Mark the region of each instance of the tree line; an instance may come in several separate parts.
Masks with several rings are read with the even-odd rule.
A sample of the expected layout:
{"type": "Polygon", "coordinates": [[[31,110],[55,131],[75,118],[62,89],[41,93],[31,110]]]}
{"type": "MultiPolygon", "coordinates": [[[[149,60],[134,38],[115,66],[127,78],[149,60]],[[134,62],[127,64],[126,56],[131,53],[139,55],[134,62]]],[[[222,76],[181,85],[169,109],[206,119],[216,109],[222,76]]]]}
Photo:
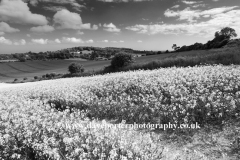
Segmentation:
{"type": "Polygon", "coordinates": [[[220,48],[226,45],[233,37],[237,37],[237,33],[236,32],[233,28],[227,27],[225,27],[219,31],[215,32],[214,38],[213,40],[209,40],[208,42],[204,44],[200,43],[196,43],[192,45],[187,46],[185,45],[181,47],[180,47],[175,44],[173,44],[172,48],[177,52],[189,51],[194,50],[203,50],[216,48],[220,48]]]}

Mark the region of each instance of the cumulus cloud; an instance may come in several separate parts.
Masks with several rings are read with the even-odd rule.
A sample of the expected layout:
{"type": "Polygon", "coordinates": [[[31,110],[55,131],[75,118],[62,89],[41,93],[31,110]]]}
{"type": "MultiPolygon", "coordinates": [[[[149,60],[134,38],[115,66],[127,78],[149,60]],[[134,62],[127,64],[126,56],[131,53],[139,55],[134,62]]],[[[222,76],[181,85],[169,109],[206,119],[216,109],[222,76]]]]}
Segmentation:
{"type": "Polygon", "coordinates": [[[89,29],[96,30],[98,29],[97,25],[93,25],[93,28],[91,28],[91,24],[89,23],[84,24],[82,23],[82,19],[79,14],[72,12],[69,11],[65,9],[64,9],[60,11],[59,11],[54,15],[53,19],[55,23],[59,25],[57,28],[62,29],[74,29],[78,30],[83,29],[89,29]]]}
{"type": "Polygon", "coordinates": [[[60,43],[62,42],[58,39],[55,39],[54,42],[56,43],[60,43]]]}
{"type": "Polygon", "coordinates": [[[219,10],[213,10],[209,11],[209,10],[204,12],[204,13],[209,14],[211,14],[211,19],[206,21],[197,22],[191,23],[169,24],[164,24],[142,25],[140,24],[133,26],[126,27],[126,29],[134,31],[138,33],[147,34],[151,35],[160,33],[163,34],[176,34],[195,35],[207,37],[213,37],[215,32],[219,30],[224,27],[229,26],[236,30],[237,33],[240,33],[240,27],[239,29],[240,23],[240,10],[233,10],[226,12],[221,12],[219,13],[219,10]],[[214,12],[212,11],[218,11],[219,14],[213,14],[214,12]]]}
{"type": "Polygon", "coordinates": [[[144,42],[141,40],[136,41],[139,43],[140,43],[144,42]]]}
{"type": "Polygon", "coordinates": [[[14,28],[10,27],[7,23],[3,22],[0,22],[0,32],[4,33],[5,32],[11,33],[15,32],[19,32],[21,30],[14,28]]]}
{"type": "Polygon", "coordinates": [[[43,45],[48,43],[48,39],[44,39],[40,38],[42,39],[32,39],[31,41],[34,43],[38,44],[42,44],[43,45]]]}
{"type": "Polygon", "coordinates": [[[25,45],[26,43],[27,42],[23,39],[19,40],[15,40],[13,41],[9,39],[7,39],[4,37],[0,37],[0,44],[11,45],[25,45]]]}
{"type": "Polygon", "coordinates": [[[0,44],[12,45],[12,41],[8,39],[7,39],[4,37],[0,37],[0,44]]]}
{"type": "Polygon", "coordinates": [[[95,42],[91,39],[89,40],[87,40],[86,43],[93,43],[95,42]]]}
{"type": "Polygon", "coordinates": [[[108,24],[104,24],[103,26],[105,31],[112,32],[119,32],[122,30],[118,28],[112,23],[108,24]]]}
{"type": "Polygon", "coordinates": [[[35,32],[51,32],[55,30],[54,27],[47,25],[43,26],[33,27],[30,29],[30,31],[35,32]]]}
{"type": "Polygon", "coordinates": [[[26,43],[27,42],[23,39],[20,39],[22,40],[12,43],[15,45],[25,45],[26,43]]]}
{"type": "Polygon", "coordinates": [[[14,23],[25,24],[44,25],[46,25],[48,22],[45,16],[31,13],[27,4],[20,0],[2,0],[0,3],[0,21],[10,22],[14,23]]]}
{"type": "Polygon", "coordinates": [[[84,43],[84,41],[82,39],[73,37],[71,38],[67,37],[63,37],[62,40],[63,42],[70,43],[84,43]]]}

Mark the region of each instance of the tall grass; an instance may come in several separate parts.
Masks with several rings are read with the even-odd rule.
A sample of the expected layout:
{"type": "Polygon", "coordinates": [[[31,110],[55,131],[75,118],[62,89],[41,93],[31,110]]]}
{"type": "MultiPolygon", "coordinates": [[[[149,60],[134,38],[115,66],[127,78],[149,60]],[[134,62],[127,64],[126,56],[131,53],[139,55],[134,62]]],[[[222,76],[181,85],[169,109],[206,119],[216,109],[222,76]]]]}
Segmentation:
{"type": "Polygon", "coordinates": [[[123,68],[122,67],[121,71],[140,70],[138,69],[146,70],[150,70],[160,68],[164,68],[176,66],[177,67],[184,67],[200,65],[209,64],[224,64],[222,65],[240,64],[240,48],[230,48],[232,49],[227,48],[229,49],[214,50],[210,52],[205,52],[208,54],[197,54],[190,56],[180,56],[171,58],[167,58],[159,61],[153,61],[148,63],[142,64],[133,64],[123,68]]]}

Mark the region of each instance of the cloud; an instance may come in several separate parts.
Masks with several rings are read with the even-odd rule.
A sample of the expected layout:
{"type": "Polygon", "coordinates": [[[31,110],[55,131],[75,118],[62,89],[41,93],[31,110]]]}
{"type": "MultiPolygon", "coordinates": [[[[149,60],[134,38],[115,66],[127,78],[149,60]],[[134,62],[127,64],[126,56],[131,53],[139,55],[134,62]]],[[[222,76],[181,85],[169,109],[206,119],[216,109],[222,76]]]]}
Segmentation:
{"type": "Polygon", "coordinates": [[[81,31],[78,31],[77,34],[82,35],[85,33],[81,31]]]}
{"type": "Polygon", "coordinates": [[[167,17],[179,17],[178,21],[179,20],[187,20],[189,22],[194,22],[201,17],[208,17],[223,13],[234,9],[238,7],[237,6],[233,6],[231,7],[225,7],[215,8],[207,10],[202,11],[200,10],[193,10],[188,7],[185,9],[181,11],[175,11],[168,9],[165,11],[164,15],[167,17]]]}
{"type": "Polygon", "coordinates": [[[23,39],[20,40],[20,41],[12,43],[15,45],[25,45],[26,43],[27,42],[23,39]]]}
{"type": "Polygon", "coordinates": [[[180,2],[187,4],[188,5],[190,5],[200,3],[204,2],[202,1],[190,1],[184,0],[180,2]]]}
{"type": "Polygon", "coordinates": [[[26,43],[27,42],[23,39],[14,41],[15,42],[11,41],[13,40],[7,39],[4,37],[0,37],[0,44],[11,45],[25,45],[26,43]]]}
{"type": "Polygon", "coordinates": [[[31,37],[31,35],[30,34],[26,34],[27,37],[31,37]]]}
{"type": "Polygon", "coordinates": [[[0,37],[0,44],[12,45],[12,41],[8,39],[7,39],[4,37],[0,37]]]}
{"type": "MultiPolygon", "coordinates": [[[[54,3],[59,5],[63,5],[70,4],[74,10],[79,11],[81,11],[82,8],[85,8],[85,6],[80,4],[75,0],[24,0],[22,1],[28,2],[32,5],[36,7],[38,4],[39,3],[54,3]]],[[[58,8],[54,6],[46,6],[48,7],[44,7],[44,9],[50,10],[52,9],[53,11],[58,8]]]]}
{"type": "Polygon", "coordinates": [[[0,32],[0,36],[6,34],[4,32],[0,32]]]}
{"type": "Polygon", "coordinates": [[[31,13],[27,4],[20,0],[2,0],[0,3],[0,21],[10,22],[14,23],[25,24],[44,25],[46,25],[48,22],[45,16],[31,13]]]}
{"type": "Polygon", "coordinates": [[[181,5],[176,5],[174,6],[170,8],[179,8],[180,6],[181,5]]]}
{"type": "Polygon", "coordinates": [[[34,43],[38,44],[42,44],[43,45],[48,43],[48,39],[32,39],[31,41],[34,43]]]}
{"type": "Polygon", "coordinates": [[[153,1],[151,0],[99,0],[97,1],[108,2],[119,2],[117,3],[122,2],[140,2],[149,1],[153,1]]]}
{"type": "Polygon", "coordinates": [[[55,39],[54,42],[60,44],[61,42],[59,39],[55,39]]]}
{"type": "Polygon", "coordinates": [[[0,22],[0,32],[4,33],[5,32],[11,33],[15,32],[19,32],[21,30],[13,28],[8,25],[8,24],[4,22],[0,22]]]}
{"type": "Polygon", "coordinates": [[[67,37],[63,37],[62,40],[63,42],[70,43],[84,43],[84,41],[83,40],[79,38],[80,39],[73,37],[71,38],[67,37]]]}
{"type": "Polygon", "coordinates": [[[123,43],[125,42],[121,40],[118,42],[123,43]]]}
{"type": "Polygon", "coordinates": [[[93,43],[95,42],[91,39],[89,40],[87,40],[86,43],[93,43]]]}
{"type": "Polygon", "coordinates": [[[103,27],[105,27],[104,30],[110,32],[119,32],[122,30],[118,28],[112,23],[109,24],[104,24],[103,27]]]}
{"type": "Polygon", "coordinates": [[[65,9],[64,9],[60,11],[59,11],[54,15],[53,19],[54,23],[60,25],[56,28],[61,29],[74,29],[78,30],[83,29],[97,30],[98,29],[97,25],[93,25],[93,28],[91,28],[91,24],[89,23],[84,24],[83,25],[82,20],[79,14],[71,12],[65,9]]]}
{"type": "Polygon", "coordinates": [[[139,43],[140,43],[144,42],[141,40],[136,41],[139,43]]]}
{"type": "Polygon", "coordinates": [[[51,32],[55,30],[54,27],[47,25],[43,26],[33,27],[30,29],[30,31],[35,32],[51,32]]]}
{"type": "Polygon", "coordinates": [[[99,42],[107,43],[110,41],[107,40],[104,40],[102,41],[99,42]]]}
{"type": "Polygon", "coordinates": [[[43,6],[43,9],[54,12],[60,11],[67,8],[64,7],[62,6],[43,6]]]}
{"type": "Polygon", "coordinates": [[[194,35],[206,37],[213,37],[215,32],[218,31],[224,27],[229,26],[234,29],[235,29],[237,33],[240,33],[240,27],[239,29],[240,23],[240,10],[234,10],[226,12],[224,12],[217,14],[212,14],[217,12],[212,12],[213,10],[211,12],[207,11],[205,13],[211,14],[211,18],[210,20],[192,23],[171,24],[162,24],[144,25],[138,24],[138,25],[126,27],[126,29],[134,31],[138,33],[153,35],[154,34],[160,34],[158,33],[165,34],[177,34],[194,35]]]}

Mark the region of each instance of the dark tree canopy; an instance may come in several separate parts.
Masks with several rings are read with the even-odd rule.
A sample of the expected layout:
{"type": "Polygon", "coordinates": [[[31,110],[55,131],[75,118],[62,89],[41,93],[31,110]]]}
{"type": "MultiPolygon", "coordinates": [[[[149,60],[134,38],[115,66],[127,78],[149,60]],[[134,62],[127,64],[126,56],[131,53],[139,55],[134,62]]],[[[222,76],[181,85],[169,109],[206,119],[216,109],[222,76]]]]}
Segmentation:
{"type": "Polygon", "coordinates": [[[220,37],[218,36],[222,36],[226,39],[229,39],[235,37],[237,37],[237,33],[236,32],[233,28],[228,27],[224,27],[226,28],[220,29],[222,30],[215,33],[215,38],[220,37]]]}

